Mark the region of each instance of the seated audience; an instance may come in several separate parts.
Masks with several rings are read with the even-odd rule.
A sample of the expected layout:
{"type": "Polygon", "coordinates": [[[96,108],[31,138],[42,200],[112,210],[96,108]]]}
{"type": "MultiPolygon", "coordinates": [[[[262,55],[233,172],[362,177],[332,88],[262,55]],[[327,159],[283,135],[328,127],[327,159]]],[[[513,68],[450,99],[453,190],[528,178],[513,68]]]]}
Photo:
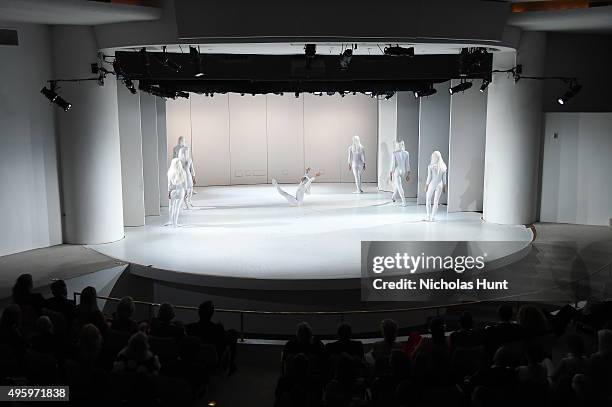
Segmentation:
{"type": "Polygon", "coordinates": [[[212,301],[206,301],[199,305],[198,315],[199,313],[199,321],[186,326],[186,334],[197,337],[204,343],[211,344],[216,348],[219,359],[223,366],[227,360],[229,367],[229,373],[232,374],[236,369],[235,360],[237,340],[238,336],[235,331],[231,330],[226,331],[221,323],[213,322],[212,317],[214,313],[214,306],[212,301]]]}
{"type": "Polygon", "coordinates": [[[13,303],[19,305],[23,313],[26,308],[32,308],[36,313],[40,313],[44,302],[44,298],[41,294],[32,292],[33,288],[33,279],[31,274],[22,274],[17,279],[12,289],[12,299],[13,303]]]}
{"type": "Polygon", "coordinates": [[[103,314],[98,307],[97,297],[97,293],[94,287],[88,286],[81,293],[80,302],[75,311],[74,327],[76,332],[79,332],[84,325],[89,324],[94,324],[103,336],[107,332],[108,326],[103,314]]]}
{"type": "Polygon", "coordinates": [[[11,304],[4,309],[0,321],[0,343],[8,346],[13,351],[21,353],[27,348],[27,343],[22,334],[20,327],[20,319],[21,311],[19,305],[15,304],[11,304]]]}
{"type": "Polygon", "coordinates": [[[484,336],[483,332],[474,329],[473,324],[473,319],[471,313],[466,311],[462,313],[459,319],[459,330],[452,332],[449,337],[449,346],[451,353],[457,348],[471,348],[484,345],[484,336]]]}
{"type": "Polygon", "coordinates": [[[364,355],[363,343],[357,340],[352,340],[352,332],[351,325],[347,323],[343,323],[338,326],[337,333],[338,340],[328,343],[325,347],[328,354],[334,356],[344,353],[357,358],[362,359],[364,355]]]}
{"type": "Polygon", "coordinates": [[[54,327],[52,322],[49,317],[43,315],[38,318],[35,325],[35,332],[30,339],[32,349],[38,352],[57,356],[61,353],[62,345],[59,338],[54,332],[54,327]]]}
{"type": "Polygon", "coordinates": [[[203,393],[208,382],[208,373],[205,365],[200,359],[200,351],[202,345],[200,339],[192,336],[186,336],[181,339],[179,346],[179,353],[177,359],[163,366],[161,372],[165,375],[176,378],[182,379],[190,383],[193,393],[196,395],[203,393]]]}
{"type": "Polygon", "coordinates": [[[381,322],[381,333],[384,338],[380,341],[374,343],[371,352],[374,362],[378,369],[385,370],[388,366],[389,356],[393,350],[401,350],[401,345],[396,341],[398,333],[398,325],[393,319],[386,319],[381,322]]]}
{"type": "Polygon", "coordinates": [[[174,321],[175,314],[173,306],[167,302],[160,305],[157,317],[152,319],[149,329],[150,335],[158,337],[171,338],[178,340],[185,336],[185,328],[178,322],[174,321]]]}
{"type": "Polygon", "coordinates": [[[135,311],[135,306],[132,297],[128,296],[121,298],[117,306],[116,312],[114,313],[112,322],[110,328],[114,330],[119,332],[123,332],[131,334],[136,332],[138,329],[138,324],[133,318],[135,311]]]}
{"type": "Polygon", "coordinates": [[[549,324],[547,319],[543,312],[539,308],[529,305],[525,305],[520,308],[518,314],[518,324],[523,328],[523,336],[527,340],[543,336],[549,333],[549,324]]]}
{"type": "Polygon", "coordinates": [[[480,370],[475,375],[470,378],[469,383],[475,390],[482,385],[486,390],[479,390],[485,393],[495,396],[495,400],[502,401],[507,405],[514,394],[517,385],[515,371],[511,368],[512,360],[512,356],[510,350],[505,347],[501,347],[494,353],[493,362],[491,366],[480,370]]]}
{"type": "Polygon", "coordinates": [[[275,392],[274,407],[301,407],[320,406],[322,395],[322,385],[320,380],[310,374],[309,359],[305,354],[300,353],[288,360],[287,367],[285,374],[278,380],[275,392]]]}
{"type": "Polygon", "coordinates": [[[295,355],[300,354],[305,355],[310,361],[311,370],[320,373],[326,368],[327,356],[324,345],[321,341],[314,337],[312,330],[309,324],[305,322],[301,322],[297,326],[295,337],[289,340],[285,345],[283,349],[283,362],[286,362],[292,359],[295,355]]]}
{"type": "Polygon", "coordinates": [[[551,376],[551,379],[555,385],[569,389],[573,377],[577,374],[587,374],[589,367],[589,360],[586,355],[584,342],[580,336],[576,334],[568,334],[566,340],[569,352],[565,357],[561,359],[551,376]]]}
{"type": "Polygon", "coordinates": [[[494,325],[487,326],[485,330],[485,339],[486,345],[489,355],[493,355],[498,348],[503,345],[509,343],[524,340],[525,336],[524,330],[522,326],[512,321],[513,313],[512,306],[508,304],[503,304],[498,309],[499,322],[494,325]]]}
{"type": "Polygon", "coordinates": [[[450,384],[450,356],[445,334],[444,324],[440,318],[433,318],[429,324],[429,332],[432,337],[422,337],[413,354],[414,370],[422,382],[429,386],[444,386],[450,384]]]}
{"type": "Polygon", "coordinates": [[[67,298],[67,287],[64,280],[55,280],[51,285],[52,297],[45,300],[43,306],[45,308],[63,315],[67,324],[71,324],[74,318],[76,309],[75,301],[67,298]]]}
{"type": "Polygon", "coordinates": [[[340,353],[336,364],[332,380],[327,384],[324,397],[326,406],[344,406],[349,407],[353,401],[359,400],[363,398],[365,389],[363,385],[363,381],[360,381],[358,376],[360,370],[359,362],[355,357],[345,353],[340,353]]]}
{"type": "Polygon", "coordinates": [[[157,375],[161,367],[157,356],[150,351],[147,335],[141,332],[138,332],[131,336],[126,347],[120,351],[113,365],[113,372],[127,372],[151,375],[157,375]]]}
{"type": "Polygon", "coordinates": [[[410,382],[411,376],[411,364],[410,359],[405,352],[398,350],[393,350],[390,355],[389,360],[389,371],[382,374],[374,380],[371,387],[372,399],[372,405],[383,407],[395,405],[396,399],[396,390],[400,383],[410,382]]]}
{"type": "Polygon", "coordinates": [[[612,330],[603,329],[598,331],[597,335],[598,345],[598,349],[590,358],[589,375],[595,390],[601,399],[606,399],[612,396],[612,330]]]}

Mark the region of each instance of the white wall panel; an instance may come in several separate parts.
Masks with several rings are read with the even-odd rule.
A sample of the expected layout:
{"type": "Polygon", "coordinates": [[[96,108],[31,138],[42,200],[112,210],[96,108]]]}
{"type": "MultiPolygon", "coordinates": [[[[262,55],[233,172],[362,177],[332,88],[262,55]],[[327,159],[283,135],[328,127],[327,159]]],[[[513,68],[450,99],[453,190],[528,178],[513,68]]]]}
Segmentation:
{"type": "Polygon", "coordinates": [[[389,176],[392,163],[392,156],[397,138],[397,94],[389,99],[379,99],[378,104],[378,189],[385,191],[392,191],[393,187],[389,176]]]}
{"type": "Polygon", "coordinates": [[[230,165],[231,171],[230,176],[231,184],[254,184],[267,182],[267,152],[266,129],[266,97],[262,95],[250,96],[241,96],[237,94],[229,94],[230,115],[229,119],[230,139],[230,165]]]}
{"type": "Polygon", "coordinates": [[[192,154],[196,176],[196,186],[219,185],[230,185],[230,160],[229,95],[217,95],[213,97],[208,97],[201,95],[191,94],[192,141],[192,154]]]}
{"type": "Polygon", "coordinates": [[[172,154],[172,149],[177,143],[179,137],[184,136],[189,146],[192,146],[191,133],[191,122],[190,99],[178,98],[176,100],[168,99],[166,103],[166,127],[168,155],[169,157],[166,167],[168,169],[172,154]]]}
{"type": "MultiPolygon", "coordinates": [[[[480,84],[475,82],[473,88],[465,92],[451,96],[451,109],[448,172],[448,212],[469,211],[482,211],[484,179],[484,163],[486,132],[486,118],[487,94],[480,92],[475,88],[480,84]]],[[[452,80],[452,87],[460,82],[452,80]]]]}
{"type": "Polygon", "coordinates": [[[267,95],[267,137],[268,159],[268,183],[273,178],[280,182],[296,183],[304,172],[304,149],[303,96],[296,98],[292,95],[267,95]]]}
{"type": "Polygon", "coordinates": [[[419,141],[419,117],[420,103],[418,99],[414,98],[413,92],[396,92],[397,101],[397,141],[404,141],[406,151],[409,153],[410,164],[411,168],[410,181],[403,180],[403,185],[405,197],[416,198],[418,190],[418,163],[419,141]]]}
{"type": "MultiPolygon", "coordinates": [[[[142,144],[143,170],[144,194],[145,216],[156,216],[160,214],[160,193],[159,172],[158,149],[157,115],[156,104],[156,97],[147,93],[140,92],[140,110],[141,122],[142,144]]],[[[162,165],[166,164],[164,159],[162,165]]]]}
{"type": "MultiPolygon", "coordinates": [[[[418,184],[418,204],[425,204],[425,194],[424,189],[427,178],[427,170],[433,151],[438,150],[441,154],[445,162],[448,163],[449,153],[450,98],[448,90],[448,83],[436,85],[437,93],[429,97],[420,98],[419,135],[418,184]]],[[[440,199],[440,203],[445,204],[447,199],[447,195],[443,193],[440,199]]]]}
{"type": "Polygon", "coordinates": [[[166,100],[161,98],[156,98],[157,125],[158,143],[159,191],[160,189],[160,206],[164,207],[168,207],[167,184],[167,169],[166,165],[167,161],[167,146],[166,123],[166,100]]]}

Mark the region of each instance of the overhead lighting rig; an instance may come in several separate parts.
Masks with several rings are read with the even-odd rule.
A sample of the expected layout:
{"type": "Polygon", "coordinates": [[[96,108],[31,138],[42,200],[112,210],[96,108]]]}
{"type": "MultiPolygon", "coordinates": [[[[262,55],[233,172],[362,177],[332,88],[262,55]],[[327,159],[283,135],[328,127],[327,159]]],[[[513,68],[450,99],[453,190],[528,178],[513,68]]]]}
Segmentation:
{"type": "Polygon", "coordinates": [[[388,56],[397,56],[414,57],[415,53],[414,51],[414,47],[408,47],[408,48],[397,45],[393,46],[389,45],[389,46],[384,48],[384,54],[388,56]]]}

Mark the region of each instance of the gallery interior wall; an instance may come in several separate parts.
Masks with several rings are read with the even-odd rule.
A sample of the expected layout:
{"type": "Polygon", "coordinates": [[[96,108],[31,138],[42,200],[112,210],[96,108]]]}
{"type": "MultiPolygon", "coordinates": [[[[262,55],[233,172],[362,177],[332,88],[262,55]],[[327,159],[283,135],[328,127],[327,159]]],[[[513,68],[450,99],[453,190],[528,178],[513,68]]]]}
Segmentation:
{"type": "Polygon", "coordinates": [[[0,152],[0,191],[0,221],[2,228],[0,235],[0,256],[37,248],[55,245],[62,243],[62,232],[54,108],[39,94],[41,86],[52,76],[50,31],[47,26],[24,24],[0,24],[4,27],[16,28],[19,33],[19,46],[8,46],[0,47],[0,152]]]}
{"type": "Polygon", "coordinates": [[[395,143],[397,139],[397,94],[389,99],[382,98],[378,102],[378,189],[384,191],[392,191],[393,187],[389,175],[392,164],[392,153],[395,147],[395,143]]]}
{"type": "MultiPolygon", "coordinates": [[[[486,123],[487,93],[479,91],[480,82],[474,82],[472,88],[464,92],[451,96],[449,145],[448,172],[448,183],[447,208],[448,212],[471,211],[482,211],[484,179],[484,164],[486,137],[486,123]]],[[[458,85],[459,80],[452,80],[452,86],[458,85]]]]}
{"type": "MultiPolygon", "coordinates": [[[[431,96],[420,98],[419,129],[418,174],[418,204],[424,204],[426,200],[424,188],[427,178],[428,166],[430,162],[432,152],[438,150],[441,154],[445,162],[448,166],[449,146],[450,104],[450,95],[448,91],[448,83],[436,84],[437,93],[431,96]]],[[[447,201],[447,194],[442,194],[440,198],[440,203],[444,205],[447,201]]]]}
{"type": "Polygon", "coordinates": [[[169,156],[180,135],[184,135],[191,146],[196,174],[197,186],[266,183],[275,178],[281,182],[295,183],[303,173],[304,167],[309,166],[315,171],[321,171],[320,182],[353,182],[353,175],[348,169],[347,157],[349,145],[354,134],[358,134],[366,150],[367,167],[364,176],[364,182],[375,182],[377,171],[377,154],[378,112],[377,101],[364,95],[331,96],[300,95],[299,99],[292,95],[249,95],[228,94],[211,97],[192,95],[190,99],[169,100],[166,105],[167,145],[169,156]]]}
{"type": "Polygon", "coordinates": [[[398,99],[397,106],[397,137],[398,141],[404,141],[406,151],[409,153],[410,164],[411,168],[410,181],[403,180],[405,197],[416,198],[418,191],[418,175],[419,137],[419,118],[420,104],[419,100],[414,97],[413,92],[397,92],[398,99]]]}
{"type": "Polygon", "coordinates": [[[612,113],[545,113],[545,122],[540,221],[545,222],[573,223],[595,225],[612,225],[612,194],[609,187],[612,170],[612,161],[609,156],[612,149],[612,113]]]}
{"type": "MultiPolygon", "coordinates": [[[[145,216],[155,216],[160,214],[160,188],[159,177],[158,146],[159,148],[158,137],[156,103],[157,97],[143,92],[140,92],[140,110],[142,141],[143,171],[144,195],[145,216]]],[[[165,159],[161,162],[165,165],[165,159]]],[[[167,188],[162,189],[165,193],[167,188]]]]}

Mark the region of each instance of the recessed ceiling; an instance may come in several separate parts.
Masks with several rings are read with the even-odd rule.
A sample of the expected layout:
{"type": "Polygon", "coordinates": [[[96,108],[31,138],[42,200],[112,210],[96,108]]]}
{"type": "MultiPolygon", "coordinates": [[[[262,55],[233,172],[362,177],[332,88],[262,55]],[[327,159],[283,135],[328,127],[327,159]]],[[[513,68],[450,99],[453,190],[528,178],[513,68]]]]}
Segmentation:
{"type": "Polygon", "coordinates": [[[161,17],[161,8],[98,2],[94,1],[74,0],[0,0],[0,20],[4,22],[18,22],[57,25],[94,25],[138,21],[156,20],[161,17]]]}

